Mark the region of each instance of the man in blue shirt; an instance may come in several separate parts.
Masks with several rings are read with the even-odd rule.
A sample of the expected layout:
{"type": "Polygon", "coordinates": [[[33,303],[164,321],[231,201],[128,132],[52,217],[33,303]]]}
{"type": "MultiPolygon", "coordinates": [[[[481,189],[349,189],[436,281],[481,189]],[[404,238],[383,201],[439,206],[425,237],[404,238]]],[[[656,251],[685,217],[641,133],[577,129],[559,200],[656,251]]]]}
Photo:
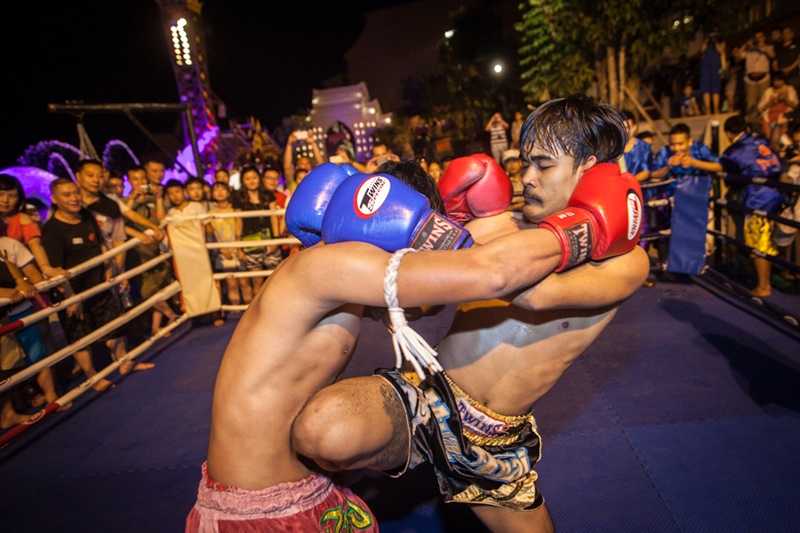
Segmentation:
{"type": "MultiPolygon", "coordinates": [[[[741,192],[731,197],[741,197],[741,204],[745,208],[769,213],[777,211],[783,200],[782,195],[773,185],[780,179],[781,165],[779,159],[769,147],[766,140],[748,133],[745,120],[741,115],[735,115],[725,120],[724,129],[731,143],[720,158],[720,162],[726,173],[725,181],[731,190],[741,192]],[[762,185],[752,183],[752,178],[765,178],[773,182],[762,185]]],[[[743,237],[746,245],[765,255],[774,256],[778,255],[778,250],[773,241],[772,236],[774,223],[761,214],[753,213],[745,216],[743,227],[737,224],[737,238],[743,237]]],[[[771,285],[770,281],[771,265],[767,259],[755,255],[753,259],[758,279],[757,285],[752,294],[758,297],[768,297],[771,293],[771,285]]],[[[741,220],[741,214],[737,218],[741,220]]]]}
{"type": "Polygon", "coordinates": [[[711,182],[711,174],[722,170],[715,155],[701,142],[692,140],[689,126],[684,123],[678,123],[669,132],[668,145],[660,149],[655,156],[651,173],[653,179],[674,178],[674,182],[667,187],[668,194],[675,196],[671,219],[670,253],[668,267],[671,272],[698,274],[704,263],[705,249],[705,226],[698,226],[697,219],[707,220],[707,205],[711,182]]]}

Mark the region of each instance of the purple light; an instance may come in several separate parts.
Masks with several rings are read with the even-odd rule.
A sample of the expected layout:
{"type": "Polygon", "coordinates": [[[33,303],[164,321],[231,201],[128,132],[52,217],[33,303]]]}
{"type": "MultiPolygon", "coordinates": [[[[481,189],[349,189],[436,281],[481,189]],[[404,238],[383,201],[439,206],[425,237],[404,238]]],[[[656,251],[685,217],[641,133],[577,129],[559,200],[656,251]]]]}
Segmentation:
{"type": "Polygon", "coordinates": [[[0,170],[0,172],[14,176],[20,181],[27,197],[36,197],[42,200],[49,206],[50,202],[49,184],[53,181],[58,178],[56,175],[36,167],[26,166],[14,166],[0,170]]]}

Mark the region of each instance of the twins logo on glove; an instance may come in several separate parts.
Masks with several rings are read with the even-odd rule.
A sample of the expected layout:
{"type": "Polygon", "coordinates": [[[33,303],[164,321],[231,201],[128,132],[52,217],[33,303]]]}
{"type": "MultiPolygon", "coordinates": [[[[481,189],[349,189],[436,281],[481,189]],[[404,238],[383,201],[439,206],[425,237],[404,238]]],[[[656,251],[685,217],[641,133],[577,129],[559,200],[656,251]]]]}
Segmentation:
{"type": "Polygon", "coordinates": [[[354,211],[359,218],[365,219],[370,217],[378,211],[388,196],[391,188],[391,182],[385,177],[380,175],[376,175],[365,180],[358,189],[355,196],[353,205],[354,211]]]}
{"type": "Polygon", "coordinates": [[[633,190],[629,190],[627,195],[628,227],[627,236],[628,240],[632,241],[638,237],[641,227],[643,212],[641,200],[638,194],[633,190]]]}

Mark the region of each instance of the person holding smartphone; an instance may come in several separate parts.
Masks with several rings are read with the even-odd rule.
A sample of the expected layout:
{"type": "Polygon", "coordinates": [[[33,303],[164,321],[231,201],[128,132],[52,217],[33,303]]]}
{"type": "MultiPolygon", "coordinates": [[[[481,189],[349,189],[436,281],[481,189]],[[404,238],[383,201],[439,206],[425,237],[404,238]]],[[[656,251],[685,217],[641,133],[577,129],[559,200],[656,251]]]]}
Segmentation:
{"type": "Polygon", "coordinates": [[[284,151],[284,158],[283,163],[284,171],[284,175],[289,189],[294,189],[295,183],[295,174],[298,169],[302,169],[308,172],[315,166],[324,163],[325,160],[317,144],[317,140],[312,131],[296,130],[291,133],[288,137],[284,151]],[[298,157],[296,161],[294,159],[294,145],[299,142],[303,142],[310,145],[313,156],[313,161],[307,157],[298,157]]]}

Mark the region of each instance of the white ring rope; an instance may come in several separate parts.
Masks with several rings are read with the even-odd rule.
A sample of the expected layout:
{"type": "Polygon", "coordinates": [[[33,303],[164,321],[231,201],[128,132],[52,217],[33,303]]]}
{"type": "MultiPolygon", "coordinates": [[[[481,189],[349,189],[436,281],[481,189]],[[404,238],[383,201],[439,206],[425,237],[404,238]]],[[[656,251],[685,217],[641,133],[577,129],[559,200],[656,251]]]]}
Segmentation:
{"type": "Polygon", "coordinates": [[[60,361],[87,346],[97,341],[114,330],[137,317],[159,302],[170,298],[182,290],[179,281],[175,281],[159,291],[146,300],[89,334],[45,358],[19,371],[0,383],[0,393],[36,375],[39,371],[60,361]]]}
{"type": "Polygon", "coordinates": [[[39,310],[18,320],[22,324],[13,331],[26,327],[62,310],[71,305],[82,302],[99,293],[109,289],[154,267],[172,257],[172,252],[169,251],[154,258],[136,267],[111,278],[82,292],[65,299],[57,304],[51,306],[45,309],[39,310]]]}
{"type": "Polygon", "coordinates": [[[211,249],[236,248],[249,248],[261,246],[272,246],[301,244],[299,240],[293,237],[286,238],[281,238],[261,240],[238,241],[216,242],[212,242],[206,243],[206,248],[211,249]]]}
{"type": "Polygon", "coordinates": [[[246,305],[222,305],[221,308],[222,311],[233,311],[231,312],[245,311],[248,309],[249,305],[244,304],[246,305]]]}
{"type": "Polygon", "coordinates": [[[396,357],[396,367],[401,368],[403,358],[410,362],[416,373],[423,381],[426,377],[425,368],[432,374],[443,370],[437,359],[437,352],[414,330],[408,324],[405,317],[404,309],[400,307],[397,294],[397,279],[400,262],[405,254],[418,251],[412,248],[405,248],[394,253],[390,259],[385,272],[384,283],[384,297],[387,305],[391,326],[392,342],[396,357]]]}
{"type": "Polygon", "coordinates": [[[165,218],[162,224],[177,223],[189,221],[203,221],[215,219],[236,218],[249,218],[273,216],[284,216],[286,209],[279,209],[277,210],[265,210],[239,211],[223,213],[209,213],[193,215],[173,215],[165,218]]]}
{"type": "MultiPolygon", "coordinates": [[[[105,252],[86,261],[68,269],[66,276],[59,276],[37,283],[34,287],[40,292],[45,291],[62,284],[71,278],[83,273],[101,264],[119,254],[138,246],[142,242],[137,238],[131,238],[120,245],[105,252]]],[[[11,299],[0,299],[0,307],[12,303],[11,299]]]]}
{"type": "Polygon", "coordinates": [[[274,273],[274,269],[269,270],[260,270],[256,271],[217,273],[213,273],[213,280],[221,280],[233,278],[244,278],[267,277],[274,273]]]}

